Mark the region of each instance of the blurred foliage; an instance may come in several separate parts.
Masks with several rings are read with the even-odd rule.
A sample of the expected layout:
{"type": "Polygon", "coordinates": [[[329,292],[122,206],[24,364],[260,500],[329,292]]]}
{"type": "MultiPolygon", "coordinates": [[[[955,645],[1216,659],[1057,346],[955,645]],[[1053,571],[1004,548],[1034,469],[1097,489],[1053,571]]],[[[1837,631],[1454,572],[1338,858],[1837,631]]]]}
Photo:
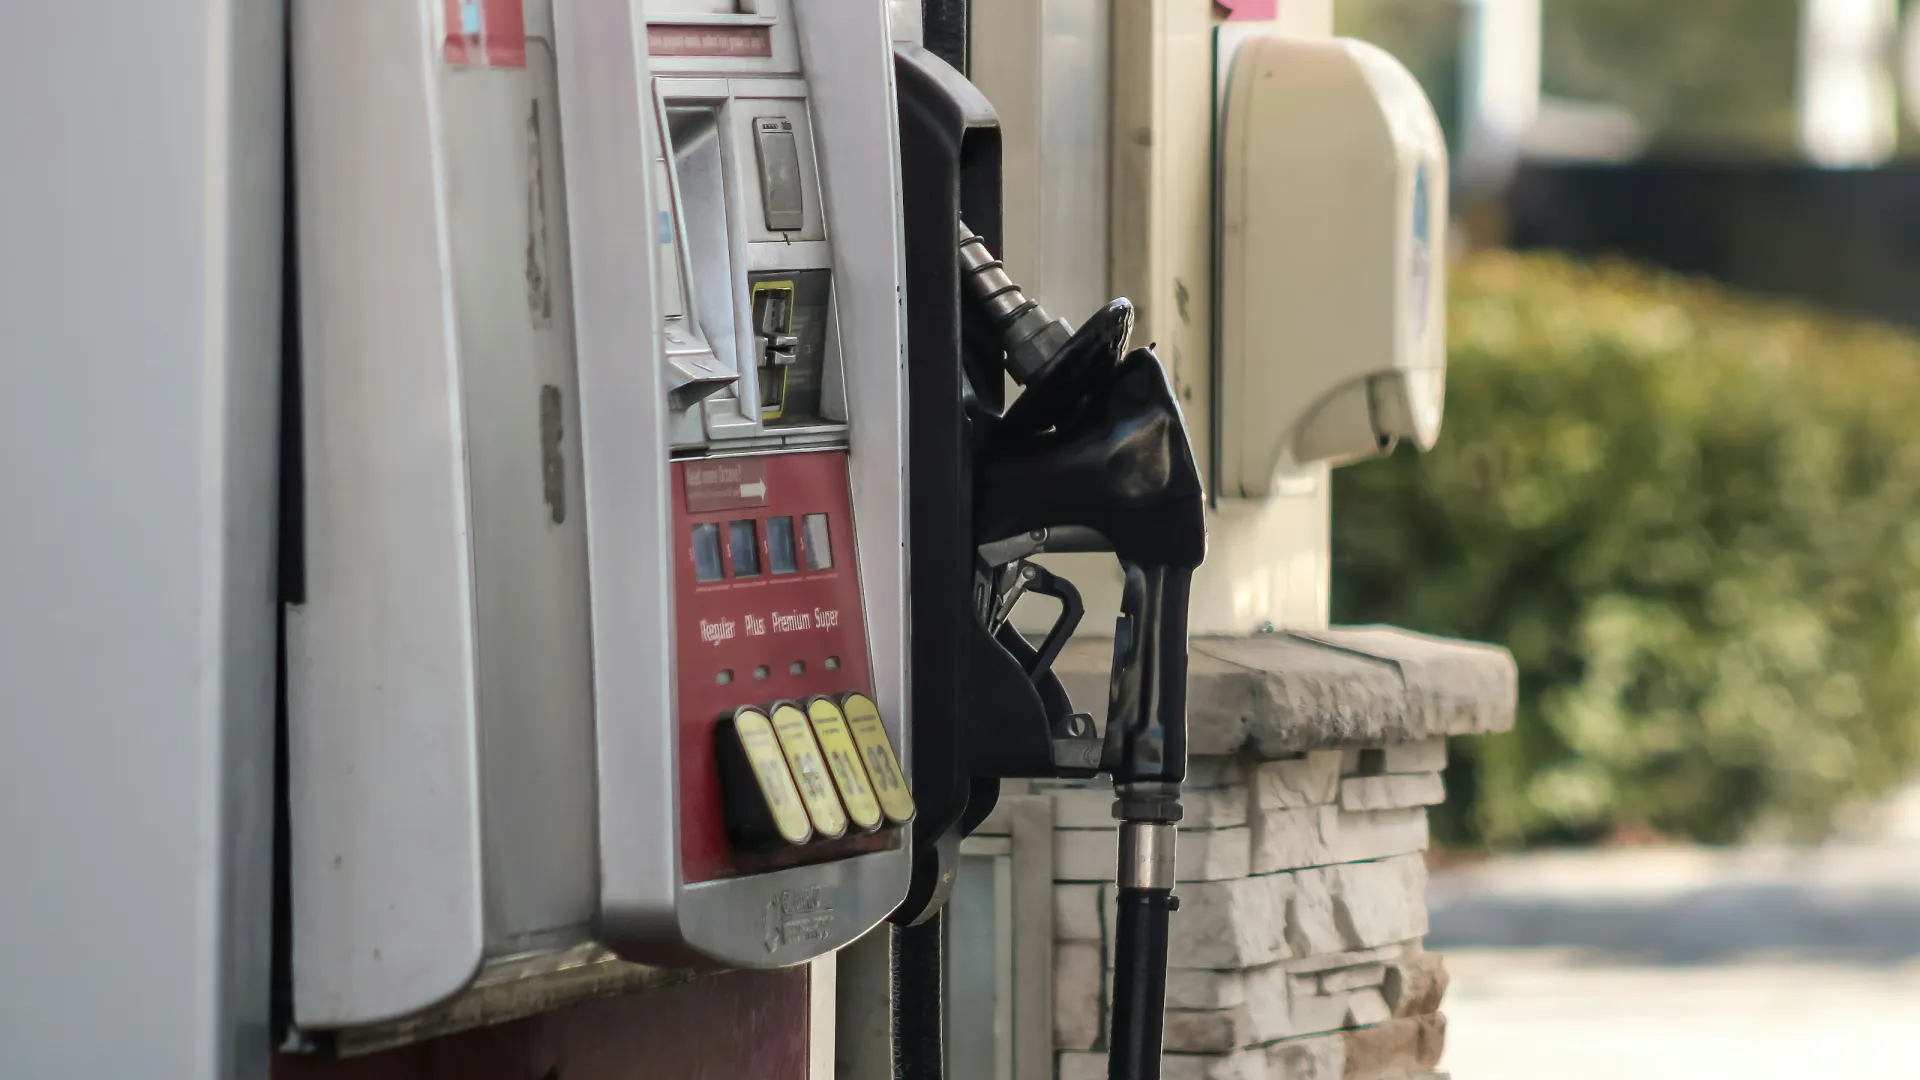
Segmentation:
{"type": "Polygon", "coordinates": [[[1619,265],[1583,266],[1555,257],[1486,253],[1457,266],[1451,284],[1449,405],[1439,446],[1335,471],[1334,616],[1341,623],[1379,622],[1508,645],[1521,670],[1521,710],[1514,734],[1457,742],[1449,806],[1434,821],[1448,840],[1503,845],[1546,838],[1589,839],[1616,827],[1647,828],[1716,842],[1737,839],[1759,824],[1815,836],[1846,798],[1882,792],[1907,776],[1920,748],[1920,429],[1920,340],[1619,265]]]}
{"type": "MultiPolygon", "coordinates": [[[[1547,96],[1620,106],[1649,134],[1651,151],[1679,155],[1799,159],[1796,104],[1802,0],[1542,0],[1541,89],[1547,96]]],[[[1453,144],[1460,113],[1462,35],[1468,23],[1463,0],[1338,0],[1336,31],[1376,43],[1406,63],[1432,98],[1453,144]]],[[[1920,150],[1920,134],[1911,122],[1899,126],[1903,151],[1920,150]]]]}
{"type": "Polygon", "coordinates": [[[1774,156],[1799,156],[1796,98],[1802,0],[1542,0],[1542,90],[1544,94],[1616,104],[1631,113],[1650,134],[1655,148],[1711,153],[1745,151],[1774,156]]]}

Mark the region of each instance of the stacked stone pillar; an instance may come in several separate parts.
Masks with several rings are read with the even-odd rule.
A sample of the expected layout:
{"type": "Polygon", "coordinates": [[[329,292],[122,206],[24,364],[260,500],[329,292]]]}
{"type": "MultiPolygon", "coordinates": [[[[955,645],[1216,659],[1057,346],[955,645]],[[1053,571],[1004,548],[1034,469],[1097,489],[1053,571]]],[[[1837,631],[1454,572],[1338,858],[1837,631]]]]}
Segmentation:
{"type": "MultiPolygon", "coordinates": [[[[1191,685],[1191,776],[1178,855],[1180,909],[1173,920],[1166,1042],[1166,1080],[1417,1080],[1437,1076],[1445,1037],[1443,960],[1425,951],[1427,808],[1442,801],[1448,736],[1505,730],[1512,722],[1514,667],[1504,650],[1377,628],[1195,641],[1191,685]]],[[[1031,791],[1053,799],[1056,878],[1054,1012],[1059,1080],[1103,1080],[1113,926],[1114,838],[1110,790],[1100,785],[1035,783],[1031,791]]],[[[1098,702],[1107,656],[1091,643],[1068,651],[1060,668],[1077,703],[1098,702]]]]}

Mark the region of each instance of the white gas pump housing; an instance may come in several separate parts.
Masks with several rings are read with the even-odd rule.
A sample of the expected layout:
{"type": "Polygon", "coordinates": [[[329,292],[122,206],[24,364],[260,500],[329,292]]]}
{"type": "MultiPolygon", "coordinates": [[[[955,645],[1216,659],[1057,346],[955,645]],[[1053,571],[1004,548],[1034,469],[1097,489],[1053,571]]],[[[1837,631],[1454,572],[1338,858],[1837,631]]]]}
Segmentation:
{"type": "Polygon", "coordinates": [[[1219,395],[1219,492],[1229,497],[1265,499],[1285,472],[1318,463],[1337,465],[1381,453],[1401,438],[1428,450],[1440,432],[1445,380],[1444,306],[1448,160],[1439,122],[1415,78],[1385,51],[1357,40],[1261,34],[1240,42],[1228,77],[1220,138],[1219,395]]]}
{"type": "Polygon", "coordinates": [[[591,945],[643,963],[761,968],[797,965],[848,944],[897,908],[908,883],[904,399],[899,169],[887,0],[377,0],[294,0],[293,44],[299,207],[304,587],[287,612],[294,1022],[304,1031],[336,1031],[403,1018],[455,998],[491,969],[591,945]]]}

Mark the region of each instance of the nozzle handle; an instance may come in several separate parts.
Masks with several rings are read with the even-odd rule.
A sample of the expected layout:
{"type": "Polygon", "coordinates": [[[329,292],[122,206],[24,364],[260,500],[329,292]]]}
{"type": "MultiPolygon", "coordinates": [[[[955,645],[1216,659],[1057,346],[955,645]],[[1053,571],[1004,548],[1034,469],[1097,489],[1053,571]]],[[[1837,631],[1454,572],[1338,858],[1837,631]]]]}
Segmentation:
{"type": "Polygon", "coordinates": [[[1192,570],[1180,567],[1148,567],[1123,561],[1124,580],[1121,615],[1116,624],[1104,766],[1110,773],[1124,809],[1118,816],[1130,821],[1178,821],[1178,786],[1184,781],[1187,763],[1186,716],[1188,641],[1188,607],[1192,570]]]}

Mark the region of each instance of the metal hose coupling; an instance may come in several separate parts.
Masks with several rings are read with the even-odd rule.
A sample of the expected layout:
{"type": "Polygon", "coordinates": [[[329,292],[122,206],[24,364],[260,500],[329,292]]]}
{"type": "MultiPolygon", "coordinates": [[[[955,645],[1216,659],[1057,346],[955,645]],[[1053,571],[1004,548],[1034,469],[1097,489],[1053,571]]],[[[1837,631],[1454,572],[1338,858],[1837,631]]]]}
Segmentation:
{"type": "Polygon", "coordinates": [[[1165,822],[1123,821],[1119,824],[1119,863],[1117,883],[1122,889],[1173,890],[1176,878],[1176,825],[1165,822]]]}
{"type": "Polygon", "coordinates": [[[1072,336],[1072,328],[1063,320],[1053,319],[1037,301],[1029,298],[1005,271],[1003,263],[995,258],[982,239],[961,222],[957,232],[962,275],[966,289],[980,304],[1001,335],[1008,357],[1008,371],[1018,383],[1025,385],[1072,336]]]}

